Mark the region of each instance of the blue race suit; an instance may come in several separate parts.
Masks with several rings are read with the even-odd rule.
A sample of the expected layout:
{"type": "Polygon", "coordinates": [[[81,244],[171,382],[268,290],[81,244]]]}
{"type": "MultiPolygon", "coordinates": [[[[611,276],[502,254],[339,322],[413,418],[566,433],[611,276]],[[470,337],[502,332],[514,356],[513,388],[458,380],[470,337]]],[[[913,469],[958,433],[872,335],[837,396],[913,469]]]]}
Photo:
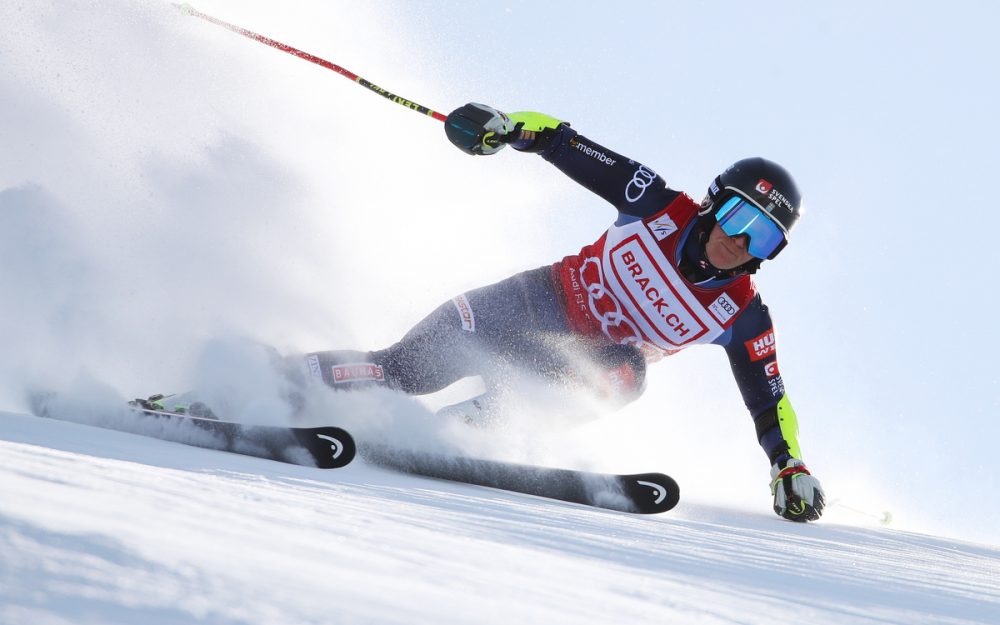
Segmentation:
{"type": "Polygon", "coordinates": [[[333,387],[353,388],[358,384],[382,384],[412,394],[433,393],[466,376],[502,377],[506,366],[517,367],[556,379],[574,368],[566,353],[583,354],[594,360],[611,358],[613,369],[629,358],[608,347],[625,347],[651,362],[695,344],[714,344],[724,347],[743,399],[754,420],[758,441],[772,462],[799,456],[795,415],[787,399],[777,363],[773,323],[749,274],[718,271],[704,257],[704,243],[715,218],[698,216],[699,206],[687,195],[669,188],[654,171],[583,137],[565,123],[549,133],[540,155],[569,177],[611,203],[618,211],[618,219],[597,242],[553,265],[524,272],[495,284],[467,292],[440,306],[391,347],[375,352],[330,351],[309,355],[311,371],[333,387]]]}

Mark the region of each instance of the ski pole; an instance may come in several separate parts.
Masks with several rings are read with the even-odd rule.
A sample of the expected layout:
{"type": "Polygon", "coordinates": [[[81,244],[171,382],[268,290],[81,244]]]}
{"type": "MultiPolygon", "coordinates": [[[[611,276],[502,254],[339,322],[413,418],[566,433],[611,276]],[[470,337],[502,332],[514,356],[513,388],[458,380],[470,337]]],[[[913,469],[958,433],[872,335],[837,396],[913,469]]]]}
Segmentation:
{"type": "Polygon", "coordinates": [[[892,522],[893,518],[891,511],[886,510],[880,514],[876,514],[868,511],[859,509],[842,503],[838,498],[829,503],[830,508],[836,506],[863,516],[878,520],[881,525],[886,526],[892,522]]]}
{"type": "Polygon", "coordinates": [[[418,112],[429,116],[442,122],[446,121],[446,116],[414,102],[396,95],[374,84],[346,69],[321,58],[259,34],[198,11],[192,6],[186,3],[173,5],[186,14],[197,17],[269,46],[298,57],[328,69],[346,77],[366,88],[396,103],[418,112]]]}

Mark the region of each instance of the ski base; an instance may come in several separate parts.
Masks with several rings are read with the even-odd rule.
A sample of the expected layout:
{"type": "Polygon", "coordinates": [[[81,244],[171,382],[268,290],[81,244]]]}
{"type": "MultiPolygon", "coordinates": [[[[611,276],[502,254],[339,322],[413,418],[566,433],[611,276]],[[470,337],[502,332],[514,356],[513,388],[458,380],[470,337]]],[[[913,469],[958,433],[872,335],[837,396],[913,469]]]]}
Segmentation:
{"type": "Polygon", "coordinates": [[[662,513],[671,509],[679,502],[679,488],[675,480],[663,473],[610,474],[544,467],[457,456],[447,456],[372,444],[363,444],[359,452],[367,463],[396,471],[450,481],[476,485],[612,510],[642,514],[662,513]]]}

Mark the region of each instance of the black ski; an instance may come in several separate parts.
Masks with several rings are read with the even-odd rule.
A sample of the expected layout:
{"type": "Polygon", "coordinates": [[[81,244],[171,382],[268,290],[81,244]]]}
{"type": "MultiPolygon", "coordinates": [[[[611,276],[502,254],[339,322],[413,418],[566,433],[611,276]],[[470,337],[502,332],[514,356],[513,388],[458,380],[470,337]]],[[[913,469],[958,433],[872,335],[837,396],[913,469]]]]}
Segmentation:
{"type": "MultiPolygon", "coordinates": [[[[352,461],[356,453],[356,445],[350,434],[341,428],[329,426],[315,427],[288,427],[247,424],[135,407],[123,408],[121,414],[109,415],[98,422],[85,421],[89,425],[137,434],[163,440],[294,464],[299,464],[327,469],[344,467],[352,461]]],[[[53,410],[51,404],[54,395],[40,394],[31,398],[32,412],[38,416],[69,420],[57,413],[72,411],[67,409],[53,410]]]]}
{"type": "Polygon", "coordinates": [[[471,484],[630,513],[649,514],[664,512],[673,508],[679,501],[679,487],[673,479],[663,473],[647,473],[624,475],[589,472],[428,453],[373,444],[361,444],[360,453],[368,463],[405,473],[471,484]]]}
{"type": "MultiPolygon", "coordinates": [[[[295,451],[305,450],[318,468],[326,469],[339,468],[348,465],[355,456],[356,448],[353,438],[343,429],[331,426],[307,427],[292,427],[253,425],[145,409],[133,409],[141,418],[171,421],[181,423],[190,423],[199,428],[215,434],[224,451],[295,464],[303,464],[295,451]]],[[[186,441],[180,442],[219,449],[213,444],[200,445],[186,441]]]]}

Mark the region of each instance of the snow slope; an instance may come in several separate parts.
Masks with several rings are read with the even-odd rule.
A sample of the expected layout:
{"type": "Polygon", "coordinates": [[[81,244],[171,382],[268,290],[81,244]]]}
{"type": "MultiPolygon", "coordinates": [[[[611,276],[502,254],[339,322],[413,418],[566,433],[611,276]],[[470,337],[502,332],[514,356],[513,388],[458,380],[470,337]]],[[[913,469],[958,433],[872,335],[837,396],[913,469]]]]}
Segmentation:
{"type": "Polygon", "coordinates": [[[342,470],[324,471],[190,447],[77,424],[2,413],[0,425],[0,624],[13,625],[216,623],[220,624],[421,623],[720,623],[761,624],[788,621],[837,624],[997,623],[1000,618],[1000,548],[874,527],[851,527],[830,522],[799,526],[773,517],[683,501],[673,512],[653,517],[632,516],[485,489],[395,474],[356,463],[342,470]]]}

